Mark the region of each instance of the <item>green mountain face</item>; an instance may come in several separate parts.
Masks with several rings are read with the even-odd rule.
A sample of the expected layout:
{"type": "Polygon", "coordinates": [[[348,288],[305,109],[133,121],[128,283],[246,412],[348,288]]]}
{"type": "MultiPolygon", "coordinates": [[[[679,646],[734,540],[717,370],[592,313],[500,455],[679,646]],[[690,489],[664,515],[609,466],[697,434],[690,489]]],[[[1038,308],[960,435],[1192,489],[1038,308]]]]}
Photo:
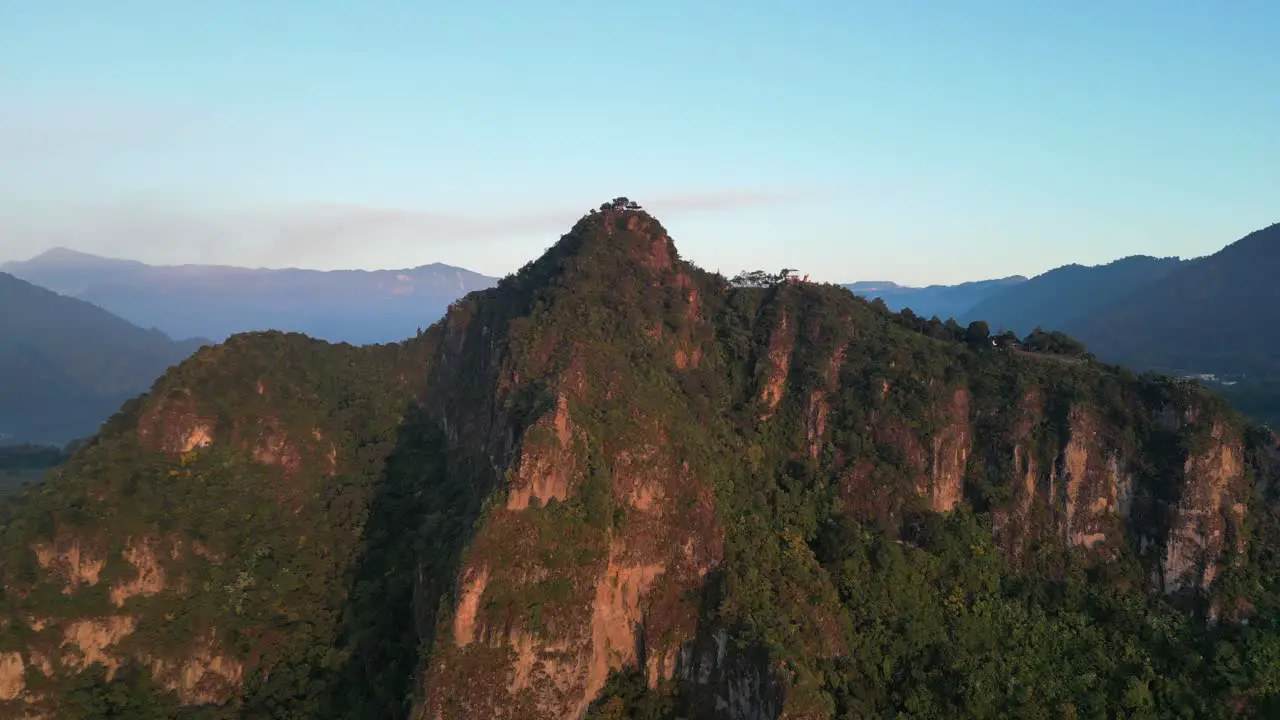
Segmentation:
{"type": "Polygon", "coordinates": [[[40,288],[0,272],[0,439],[58,444],[95,433],[103,421],[126,400],[147,389],[165,370],[193,353],[203,342],[196,339],[177,343],[161,333],[137,327],[93,305],[40,288]]]}
{"type": "Polygon", "coordinates": [[[996,347],[982,334],[889,312],[838,287],[787,281],[766,288],[739,288],[682,260],[661,223],[623,199],[584,216],[547,254],[491,289],[466,296],[423,335],[397,345],[351,348],[278,333],[243,335],[197,353],[128,405],[45,483],[0,506],[0,715],[57,717],[328,718],[524,718],[1225,717],[1275,714],[1280,677],[1276,439],[1195,386],[1068,356],[996,347]]]}

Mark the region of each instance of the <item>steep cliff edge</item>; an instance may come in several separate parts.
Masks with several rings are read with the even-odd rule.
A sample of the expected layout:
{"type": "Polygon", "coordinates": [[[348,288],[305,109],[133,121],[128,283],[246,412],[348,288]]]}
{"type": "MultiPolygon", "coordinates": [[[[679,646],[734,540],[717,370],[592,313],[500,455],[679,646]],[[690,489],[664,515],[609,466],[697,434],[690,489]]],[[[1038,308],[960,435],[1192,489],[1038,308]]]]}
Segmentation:
{"type": "Polygon", "coordinates": [[[276,334],[241,336],[195,356],[126,408],[52,480],[5,506],[0,633],[0,711],[82,718],[122,704],[141,717],[198,711],[209,717],[719,717],[723,718],[1153,714],[1184,707],[1208,716],[1273,709],[1280,671],[1262,660],[1280,641],[1271,621],[1280,606],[1275,439],[1193,385],[1064,357],[1004,350],[869,304],[834,286],[786,282],[767,288],[739,288],[682,260],[663,225],[638,208],[616,201],[586,215],[548,253],[491,289],[467,296],[423,336],[398,345],[355,349],[276,334]]]}

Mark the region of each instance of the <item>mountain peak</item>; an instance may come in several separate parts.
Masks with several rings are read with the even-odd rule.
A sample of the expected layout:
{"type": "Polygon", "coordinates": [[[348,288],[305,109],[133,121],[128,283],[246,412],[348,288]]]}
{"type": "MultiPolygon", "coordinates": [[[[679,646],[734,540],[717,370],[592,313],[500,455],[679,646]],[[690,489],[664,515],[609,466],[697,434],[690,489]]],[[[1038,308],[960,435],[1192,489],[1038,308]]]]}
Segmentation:
{"type": "Polygon", "coordinates": [[[7,264],[7,266],[32,268],[39,267],[76,267],[110,265],[117,266],[138,266],[142,264],[135,261],[101,256],[61,246],[47,250],[25,261],[19,261],[7,264]]]}
{"type": "Polygon", "coordinates": [[[634,258],[652,270],[671,269],[679,259],[673,242],[660,222],[646,211],[636,202],[625,197],[618,197],[587,214],[575,227],[576,232],[580,227],[587,232],[603,233],[606,238],[617,238],[627,245],[634,258]]]}
{"type": "Polygon", "coordinates": [[[634,201],[620,196],[583,215],[559,241],[538,259],[529,263],[516,273],[514,281],[522,283],[532,281],[536,284],[563,282],[562,275],[566,272],[573,275],[632,275],[637,271],[664,272],[676,269],[680,261],[674,243],[661,223],[634,201]]]}

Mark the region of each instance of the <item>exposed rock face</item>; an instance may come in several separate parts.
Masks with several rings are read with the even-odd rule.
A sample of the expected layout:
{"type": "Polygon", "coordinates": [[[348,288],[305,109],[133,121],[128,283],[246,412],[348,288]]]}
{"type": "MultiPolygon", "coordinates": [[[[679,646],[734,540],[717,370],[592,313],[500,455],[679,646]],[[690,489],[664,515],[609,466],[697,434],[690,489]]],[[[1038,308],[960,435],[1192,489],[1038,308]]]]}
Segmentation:
{"type": "MultiPolygon", "coordinates": [[[[657,444],[617,451],[606,491],[623,522],[582,540],[599,558],[570,569],[537,559],[567,539],[543,534],[535,529],[557,510],[511,502],[488,517],[476,538],[460,577],[458,598],[453,613],[451,645],[458,651],[442,654],[440,671],[428,674],[426,714],[431,717],[466,717],[488,712],[497,717],[579,717],[604,685],[610,671],[639,664],[655,682],[673,677],[681,642],[693,635],[696,609],[687,605],[685,595],[697,588],[720,554],[713,500],[694,480],[687,465],[679,464],[657,444]],[[542,604],[540,614],[485,618],[483,608],[512,595],[555,598],[562,605],[542,604]],[[481,662],[490,681],[471,687],[463,698],[456,695],[458,663],[481,662]],[[516,554],[507,538],[524,537],[516,554]],[[495,560],[505,566],[495,573],[489,569],[495,560]]],[[[520,461],[523,467],[556,468],[542,453],[561,458],[566,449],[558,435],[549,449],[526,446],[520,461]]],[[[565,493],[547,492],[548,500],[572,501],[573,484],[562,483],[565,493]]],[[[569,460],[559,468],[582,466],[584,460],[569,460]]],[[[525,482],[525,475],[516,475],[515,483],[525,482]]]]}
{"type": "Polygon", "coordinates": [[[150,664],[154,674],[164,686],[174,691],[182,702],[189,705],[214,705],[223,703],[240,689],[243,680],[244,668],[242,662],[231,656],[217,646],[216,639],[206,638],[199,641],[181,661],[155,660],[150,664]]]}
{"type": "Polygon", "coordinates": [[[81,669],[95,663],[100,663],[108,669],[109,674],[119,668],[120,662],[114,651],[115,646],[134,631],[136,624],[134,618],[127,616],[114,616],[105,618],[77,621],[70,624],[64,630],[62,646],[64,650],[61,661],[63,665],[81,669]]]}
{"type": "Polygon", "coordinates": [[[521,510],[527,508],[533,498],[538,498],[541,504],[554,500],[564,501],[569,497],[571,484],[577,479],[577,458],[581,452],[573,447],[574,429],[568,411],[566,395],[560,394],[554,414],[546,417],[531,429],[531,434],[539,432],[551,436],[547,438],[548,448],[533,448],[527,435],[524,453],[519,464],[517,479],[509,490],[507,506],[508,510],[521,510]]]}
{"type": "Polygon", "coordinates": [[[15,652],[0,653],[0,701],[14,700],[20,696],[25,688],[25,665],[21,653],[15,652]]]}
{"type": "MultiPolygon", "coordinates": [[[[1245,552],[1244,518],[1246,511],[1242,439],[1220,423],[1212,425],[1203,451],[1188,455],[1179,472],[1166,479],[1179,499],[1166,540],[1160,541],[1158,529],[1147,519],[1135,517],[1136,508],[1144,508],[1148,516],[1158,501],[1151,488],[1140,488],[1130,468],[1141,459],[1115,445],[1116,429],[1085,408],[1072,406],[1068,414],[1065,444],[1053,454],[1049,471],[1031,443],[1031,427],[1045,420],[1032,411],[1014,448],[1013,466],[1017,469],[1016,501],[1009,510],[998,512],[997,535],[1016,558],[1031,537],[1052,527],[1065,548],[1079,547],[1100,553],[1102,558],[1114,558],[1127,543],[1145,553],[1160,548],[1161,586],[1169,593],[1191,586],[1206,590],[1218,572],[1221,553],[1228,548],[1239,554],[1245,552]]],[[[1183,413],[1172,426],[1182,433],[1201,432],[1194,413],[1183,413]]],[[[1160,422],[1171,423],[1168,411],[1160,422]]]]}
{"type": "Polygon", "coordinates": [[[943,426],[933,439],[930,461],[930,473],[928,486],[919,490],[929,498],[929,507],[936,512],[944,512],[952,509],[961,501],[963,493],[963,479],[966,471],[968,456],[971,449],[970,395],[967,389],[956,389],[948,404],[942,408],[943,426]]]}
{"type": "Polygon", "coordinates": [[[212,421],[197,414],[196,401],[189,390],[173,391],[169,396],[162,399],[151,410],[140,417],[138,424],[138,435],[140,443],[147,447],[172,455],[176,455],[208,446],[212,443],[214,430],[212,421]]]}
{"type": "Polygon", "coordinates": [[[129,598],[137,596],[151,596],[165,590],[165,574],[152,543],[143,542],[128,546],[123,553],[124,559],[133,567],[136,574],[134,578],[120,581],[111,588],[110,595],[112,602],[118,607],[123,606],[129,598]]]}
{"type": "Polygon", "coordinates": [[[1210,433],[1211,440],[1203,449],[1188,456],[1184,466],[1185,477],[1166,546],[1162,578],[1166,592],[1174,592],[1190,585],[1206,588],[1219,572],[1219,556],[1228,548],[1239,554],[1245,551],[1243,527],[1246,512],[1244,476],[1245,467],[1239,438],[1229,436],[1223,425],[1215,424],[1210,433]]]}
{"type": "Polygon", "coordinates": [[[487,585],[489,576],[487,568],[473,569],[463,580],[458,605],[454,618],[453,638],[457,647],[464,647],[475,641],[480,603],[487,585]]]}
{"type": "Polygon", "coordinates": [[[1092,549],[1109,540],[1122,542],[1123,524],[1122,501],[1131,494],[1131,479],[1121,473],[1119,460],[1114,449],[1107,447],[1100,422],[1088,411],[1077,407],[1070,410],[1068,421],[1068,443],[1061,453],[1053,483],[1054,487],[1061,487],[1065,498],[1062,526],[1063,539],[1068,547],[1080,546],[1092,549]]]}
{"type": "Polygon", "coordinates": [[[791,327],[787,315],[783,314],[777,328],[772,335],[766,358],[765,378],[761,392],[761,398],[766,408],[764,419],[768,418],[781,402],[791,362],[791,357],[795,342],[794,332],[791,327]]]}
{"type": "Polygon", "coordinates": [[[80,584],[91,586],[97,585],[105,561],[82,549],[79,539],[71,539],[55,545],[39,545],[33,548],[40,567],[57,577],[65,583],[64,593],[71,594],[80,584]]]}

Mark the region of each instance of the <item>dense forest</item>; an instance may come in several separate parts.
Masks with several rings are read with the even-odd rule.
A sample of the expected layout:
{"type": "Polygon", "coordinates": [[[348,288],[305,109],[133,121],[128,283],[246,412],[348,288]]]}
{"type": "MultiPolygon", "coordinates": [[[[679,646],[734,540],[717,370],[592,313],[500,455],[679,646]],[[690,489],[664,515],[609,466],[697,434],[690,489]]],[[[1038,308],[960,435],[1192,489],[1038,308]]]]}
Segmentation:
{"type": "Polygon", "coordinates": [[[457,301],[443,320],[405,343],[356,349],[283,333],[245,334],[197,353],[127,405],[48,479],[0,507],[0,713],[42,710],[61,718],[562,718],[998,718],[1221,718],[1280,714],[1280,572],[1276,437],[1196,384],[1104,364],[1062,333],[993,334],[987,324],[926,319],[780,272],[726,279],[681,260],[663,225],[623,197],[587,214],[544,256],[496,285],[457,301]]]}

